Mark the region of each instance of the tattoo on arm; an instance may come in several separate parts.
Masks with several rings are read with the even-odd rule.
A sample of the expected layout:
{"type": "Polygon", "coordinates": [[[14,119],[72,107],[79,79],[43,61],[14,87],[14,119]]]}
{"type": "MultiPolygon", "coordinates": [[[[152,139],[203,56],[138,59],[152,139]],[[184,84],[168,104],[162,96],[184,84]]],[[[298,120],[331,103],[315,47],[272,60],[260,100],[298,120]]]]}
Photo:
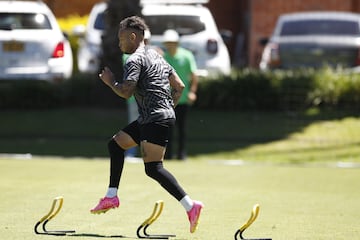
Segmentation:
{"type": "Polygon", "coordinates": [[[177,105],[182,93],[183,92],[176,90],[178,89],[172,89],[171,95],[175,106],[177,105]]]}
{"type": "Polygon", "coordinates": [[[122,83],[116,82],[111,86],[112,90],[118,95],[121,97],[126,98],[126,99],[132,96],[135,90],[136,86],[136,82],[134,81],[123,81],[122,83]]]}
{"type": "Polygon", "coordinates": [[[175,71],[173,74],[169,76],[169,78],[170,84],[172,88],[171,95],[175,106],[177,105],[180,98],[183,90],[185,86],[181,80],[176,73],[175,71]]]}

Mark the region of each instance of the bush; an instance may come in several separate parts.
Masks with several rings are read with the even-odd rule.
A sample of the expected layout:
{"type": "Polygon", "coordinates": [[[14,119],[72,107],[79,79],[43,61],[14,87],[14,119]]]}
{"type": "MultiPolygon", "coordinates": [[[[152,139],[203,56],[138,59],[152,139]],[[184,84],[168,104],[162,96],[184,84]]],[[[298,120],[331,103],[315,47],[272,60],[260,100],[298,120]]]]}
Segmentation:
{"type": "Polygon", "coordinates": [[[63,100],[64,93],[63,88],[55,89],[55,85],[40,81],[31,81],[18,80],[9,82],[11,81],[0,82],[0,108],[17,108],[21,109],[26,108],[48,108],[60,105],[63,100]]]}
{"type": "Polygon", "coordinates": [[[86,75],[76,74],[71,80],[56,84],[45,82],[24,80],[0,81],[0,108],[5,109],[21,109],[28,108],[43,109],[50,108],[73,107],[101,107],[112,108],[114,107],[125,108],[125,101],[118,97],[94,75],[86,75]]]}
{"type": "MultiPolygon", "coordinates": [[[[214,79],[201,80],[199,85],[198,98],[195,107],[204,109],[217,110],[285,110],[294,111],[303,110],[311,107],[337,109],[360,110],[360,75],[325,69],[318,71],[311,70],[263,72],[249,69],[239,71],[234,72],[231,76],[214,79]]],[[[46,82],[32,81],[0,81],[0,108],[40,108],[71,107],[75,106],[86,107],[126,108],[125,101],[117,96],[94,75],[87,75],[75,74],[71,80],[58,84],[51,84],[46,82]]]]}
{"type": "Polygon", "coordinates": [[[274,95],[273,89],[268,85],[272,83],[268,78],[269,76],[265,74],[261,75],[256,71],[247,69],[242,72],[235,72],[232,76],[219,78],[220,79],[209,79],[199,83],[198,99],[195,105],[201,108],[220,109],[225,109],[232,110],[252,108],[258,109],[273,108],[274,104],[274,95]]]}
{"type": "Polygon", "coordinates": [[[312,106],[318,106],[336,108],[358,109],[360,101],[360,75],[355,73],[348,73],[336,72],[330,69],[323,69],[322,71],[318,72],[313,75],[314,81],[313,87],[308,94],[308,99],[312,106]]]}
{"type": "Polygon", "coordinates": [[[264,72],[247,69],[234,72],[231,76],[214,79],[210,79],[200,82],[199,86],[198,99],[196,106],[200,108],[211,109],[244,110],[302,110],[313,106],[331,108],[349,108],[354,109],[359,108],[360,98],[360,75],[353,73],[347,73],[343,71],[336,71],[329,68],[325,68],[318,71],[307,69],[292,71],[287,71],[281,70],[270,72],[264,72]]]}

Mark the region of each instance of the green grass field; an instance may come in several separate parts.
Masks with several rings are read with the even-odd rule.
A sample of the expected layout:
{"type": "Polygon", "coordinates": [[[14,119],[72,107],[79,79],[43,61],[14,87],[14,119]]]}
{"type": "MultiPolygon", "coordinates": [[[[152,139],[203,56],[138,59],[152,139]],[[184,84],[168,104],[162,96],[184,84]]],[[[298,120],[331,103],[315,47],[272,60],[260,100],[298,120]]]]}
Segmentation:
{"type": "Polygon", "coordinates": [[[64,197],[64,205],[62,211],[48,225],[48,229],[75,229],[77,236],[60,237],[60,239],[96,239],[94,235],[123,235],[128,239],[135,239],[137,226],[150,215],[154,202],[160,199],[164,200],[165,206],[163,213],[148,231],[152,233],[172,233],[177,235],[176,239],[233,239],[233,234],[249,218],[252,207],[255,203],[260,203],[260,213],[258,219],[243,235],[248,238],[267,237],[278,240],[299,239],[357,239],[360,234],[360,168],[339,168],[334,165],[312,164],[300,166],[285,164],[253,164],[237,165],[232,162],[209,160],[192,160],[185,162],[170,161],[166,163],[166,167],[173,172],[192,197],[203,201],[205,205],[198,231],[194,235],[188,232],[188,224],[185,213],[181,206],[156,183],[145,176],[142,163],[126,163],[120,189],[121,207],[102,215],[92,215],[88,212],[105,192],[108,179],[108,160],[98,158],[60,158],[34,157],[30,159],[15,159],[3,156],[0,160],[0,203],[0,235],[2,239],[54,239],[54,236],[39,236],[34,234],[33,226],[49,210],[53,198],[60,195],[64,197]]]}
{"type": "Polygon", "coordinates": [[[275,240],[304,239],[357,239],[360,235],[360,118],[358,114],[339,112],[321,112],[313,109],[303,113],[259,112],[232,112],[192,111],[189,120],[189,136],[188,140],[189,160],[185,162],[172,161],[166,162],[166,167],[171,170],[192,197],[203,201],[205,206],[198,232],[190,235],[186,215],[182,207],[159,186],[145,175],[143,164],[126,162],[120,188],[121,208],[99,216],[90,215],[89,211],[105,193],[108,180],[109,165],[106,150],[107,139],[118,129],[126,123],[126,112],[104,109],[57,109],[53,110],[2,111],[0,121],[0,239],[53,239],[57,237],[34,235],[33,228],[36,222],[49,211],[53,198],[60,195],[65,199],[62,211],[48,225],[48,229],[76,229],[76,235],[63,237],[59,239],[93,239],[111,235],[122,235],[129,239],[136,239],[136,229],[151,213],[155,201],[161,199],[165,201],[165,209],[159,219],[150,229],[150,233],[172,233],[178,236],[174,239],[231,240],[235,232],[248,218],[254,204],[260,203],[260,213],[258,219],[243,235],[248,238],[271,238],[275,240]],[[4,153],[30,154],[17,156],[4,153]]]}

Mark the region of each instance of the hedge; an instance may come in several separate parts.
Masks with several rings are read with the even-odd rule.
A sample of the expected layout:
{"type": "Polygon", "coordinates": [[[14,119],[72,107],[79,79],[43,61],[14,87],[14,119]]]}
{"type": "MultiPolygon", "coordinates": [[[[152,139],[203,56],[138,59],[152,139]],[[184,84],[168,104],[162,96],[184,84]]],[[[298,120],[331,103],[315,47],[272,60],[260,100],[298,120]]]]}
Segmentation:
{"type": "Polygon", "coordinates": [[[240,110],[301,110],[312,107],[355,110],[360,109],[360,75],[356,73],[352,73],[340,70],[333,70],[329,68],[325,68],[317,71],[309,69],[297,70],[298,71],[283,70],[264,72],[256,70],[247,69],[234,72],[230,77],[222,77],[215,79],[209,79],[201,82],[199,86],[197,107],[207,109],[240,110]]]}
{"type": "MultiPolygon", "coordinates": [[[[319,71],[309,70],[263,72],[251,69],[233,71],[231,76],[212,79],[201,79],[198,92],[198,99],[194,106],[195,108],[215,110],[219,109],[224,110],[303,110],[311,107],[356,110],[360,110],[360,74],[350,73],[328,69],[323,69],[319,71]]],[[[8,109],[38,108],[42,109],[64,107],[97,107],[126,108],[125,101],[118,97],[95,76],[76,74],[71,80],[60,84],[51,84],[46,82],[30,81],[0,81],[0,108],[8,109]]]]}
{"type": "Polygon", "coordinates": [[[37,109],[43,109],[69,107],[101,107],[112,108],[116,107],[123,108],[125,107],[125,101],[117,96],[95,76],[91,75],[83,75],[77,74],[71,80],[60,83],[50,83],[43,81],[15,80],[7,81],[0,81],[0,109],[22,109],[26,108],[37,109]]]}

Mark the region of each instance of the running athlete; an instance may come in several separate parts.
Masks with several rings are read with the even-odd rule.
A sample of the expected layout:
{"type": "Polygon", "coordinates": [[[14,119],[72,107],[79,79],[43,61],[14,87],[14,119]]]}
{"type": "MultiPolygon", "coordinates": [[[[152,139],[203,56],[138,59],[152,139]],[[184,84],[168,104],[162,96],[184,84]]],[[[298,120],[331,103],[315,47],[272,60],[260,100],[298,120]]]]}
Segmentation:
{"type": "Polygon", "coordinates": [[[133,16],[124,19],[120,22],[118,35],[120,48],[123,53],[131,54],[124,65],[124,73],[123,82],[116,81],[110,69],[106,67],[99,75],[100,79],[118,95],[126,99],[134,94],[139,110],[139,118],[115,134],[108,143],[108,148],[110,156],[110,183],[105,197],[101,199],[97,206],[91,210],[91,214],[106,213],[110,208],[117,208],[120,204],[118,196],[118,189],[124,163],[124,151],[139,144],[145,167],[145,174],[155,180],[168,192],[179,201],[186,210],[190,224],[190,232],[192,233],[196,231],[199,218],[203,205],[200,201],[195,201],[190,198],[179,184],[173,175],[163,167],[163,160],[168,140],[168,135],[169,127],[175,123],[175,114],[174,109],[181,95],[184,85],[173,68],[169,65],[157,51],[153,49],[145,47],[144,40],[144,31],[148,28],[143,19],[137,16],[133,16]]]}

